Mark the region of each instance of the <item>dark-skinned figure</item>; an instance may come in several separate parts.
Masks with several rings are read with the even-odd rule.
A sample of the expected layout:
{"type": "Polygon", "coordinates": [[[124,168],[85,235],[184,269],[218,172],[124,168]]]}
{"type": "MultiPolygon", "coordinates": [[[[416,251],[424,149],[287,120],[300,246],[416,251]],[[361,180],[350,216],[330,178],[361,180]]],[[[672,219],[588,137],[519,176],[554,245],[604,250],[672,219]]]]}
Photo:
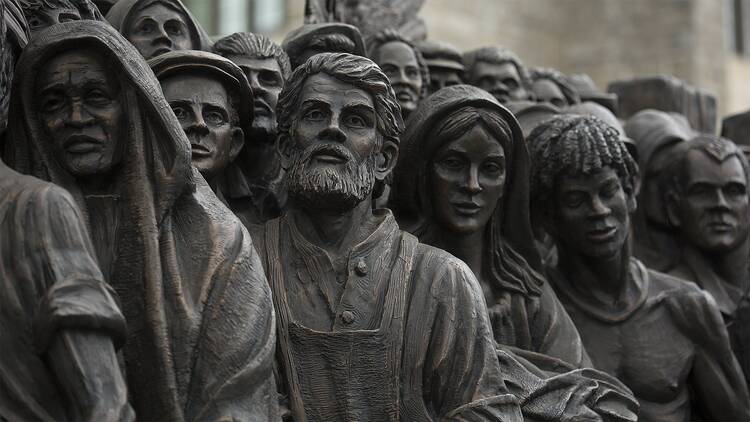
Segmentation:
{"type": "Polygon", "coordinates": [[[148,61],[161,85],[163,94],[181,125],[191,144],[192,162],[218,197],[223,198],[221,187],[224,183],[224,174],[229,165],[235,160],[243,146],[245,140],[243,128],[248,128],[252,125],[253,111],[253,94],[242,70],[228,59],[211,53],[193,50],[186,50],[166,53],[148,61]]]}
{"type": "Polygon", "coordinates": [[[485,91],[465,84],[444,89],[431,96],[420,106],[403,137],[390,204],[401,226],[419,238],[421,242],[443,249],[465,262],[477,278],[484,294],[495,339],[500,344],[557,358],[575,367],[591,366],[575,327],[549,285],[541,276],[540,258],[535,249],[529,217],[528,180],[530,165],[521,128],[512,114],[485,91]]]}
{"type": "Polygon", "coordinates": [[[239,66],[247,78],[254,97],[252,125],[246,129],[245,143],[235,161],[230,165],[225,173],[223,192],[225,201],[246,226],[259,225],[279,216],[286,202],[286,192],[284,187],[282,170],[275,146],[277,133],[276,106],[279,94],[291,72],[290,60],[282,48],[265,36],[244,32],[230,35],[217,41],[212,48],[214,52],[227,58],[239,66]]]}
{"type": "Polygon", "coordinates": [[[54,24],[77,20],[93,20],[104,21],[104,16],[101,14],[96,5],[89,0],[19,0],[28,24],[31,35],[54,24]]]}
{"type": "Polygon", "coordinates": [[[750,381],[750,299],[748,292],[750,285],[750,202],[748,194],[750,183],[750,169],[742,149],[729,140],[715,136],[701,135],[679,145],[677,152],[665,170],[667,182],[666,204],[668,220],[681,247],[679,259],[669,273],[694,283],[713,297],[716,301],[726,324],[735,353],[744,371],[746,380],[750,381]]]}
{"type": "Polygon", "coordinates": [[[332,22],[330,23],[307,23],[296,29],[289,32],[285,37],[281,45],[283,49],[287,54],[291,63],[292,70],[304,63],[315,54],[326,53],[345,53],[366,56],[367,52],[364,40],[359,30],[354,26],[344,23],[332,22]]]}
{"type": "Polygon", "coordinates": [[[417,107],[420,101],[428,95],[430,77],[428,68],[419,50],[408,40],[393,30],[384,30],[367,41],[368,53],[370,59],[376,62],[389,79],[390,83],[394,90],[399,103],[404,121],[406,121],[408,117],[417,107]]]}
{"type": "Polygon", "coordinates": [[[594,117],[569,115],[554,118],[535,129],[528,140],[532,154],[532,206],[537,208],[541,223],[557,244],[559,260],[557,266],[547,270],[549,279],[576,325],[595,367],[617,377],[630,387],[640,403],[640,420],[685,422],[703,420],[740,422],[750,419],[750,397],[737,360],[732,353],[727,332],[713,298],[685,281],[648,269],[629,253],[630,216],[635,209],[638,184],[638,168],[616,130],[594,117]]]}
{"type": "Polygon", "coordinates": [[[135,48],[109,25],[89,20],[53,25],[32,40],[19,61],[10,118],[12,146],[10,163],[17,169],[53,182],[68,190],[84,214],[97,259],[105,279],[119,295],[128,328],[123,354],[130,399],[140,421],[275,420],[278,416],[274,397],[273,360],[275,325],[270,290],[250,235],[237,218],[223,205],[191,163],[190,142],[162,94],[158,80],[135,48]]]}
{"type": "Polygon", "coordinates": [[[533,67],[529,69],[530,87],[536,101],[551,104],[556,107],[561,108],[577,104],[581,102],[580,96],[564,74],[554,69],[537,67],[533,67]]]}
{"type": "Polygon", "coordinates": [[[428,40],[416,44],[417,48],[421,53],[428,68],[429,74],[429,93],[433,93],[445,87],[455,85],[461,84],[464,72],[463,62],[461,53],[453,46],[445,42],[428,40]]]}
{"type": "Polygon", "coordinates": [[[135,46],[142,56],[147,60],[170,51],[183,50],[194,50],[211,51],[211,40],[199,22],[180,0],[118,0],[106,16],[107,21],[135,46]]]}
{"type": "MultiPolygon", "coordinates": [[[[377,183],[382,183],[396,164],[400,135],[403,125],[397,100],[385,74],[369,59],[353,55],[327,53],[315,55],[294,71],[279,98],[279,149],[287,175],[289,206],[283,217],[269,222],[255,234],[272,289],[278,321],[278,347],[279,383],[294,421],[333,421],[524,420],[520,409],[541,420],[555,420],[591,412],[587,406],[601,406],[613,396],[592,394],[599,384],[572,387],[576,402],[518,364],[505,371],[500,368],[480,287],[467,265],[441,250],[419,243],[415,237],[399,229],[389,209],[373,209],[371,194],[377,183]],[[512,384],[505,384],[505,374],[518,377],[512,384]]],[[[630,410],[626,395],[614,400],[630,410]]],[[[511,355],[503,354],[508,362],[515,362],[511,355]]]]}
{"type": "Polygon", "coordinates": [[[528,71],[516,54],[502,47],[484,47],[464,53],[463,60],[465,68],[464,81],[468,84],[478,87],[489,92],[501,103],[524,101],[532,100],[533,96],[530,87],[530,82],[528,71]]]}
{"type": "MultiPolygon", "coordinates": [[[[71,196],[61,188],[33,177],[19,174],[0,160],[0,266],[2,292],[0,298],[0,343],[3,347],[0,362],[0,421],[43,421],[128,422],[136,419],[128,400],[127,389],[116,355],[125,338],[125,321],[113,290],[106,282],[97,264],[83,215],[71,196]]],[[[3,78],[12,78],[17,57],[27,41],[28,33],[23,13],[17,0],[2,0],[0,4],[0,50],[3,58],[0,69],[3,78]]],[[[10,83],[2,83],[1,98],[10,96],[10,83]]],[[[8,113],[4,108],[0,120],[7,121],[8,113]]]]}

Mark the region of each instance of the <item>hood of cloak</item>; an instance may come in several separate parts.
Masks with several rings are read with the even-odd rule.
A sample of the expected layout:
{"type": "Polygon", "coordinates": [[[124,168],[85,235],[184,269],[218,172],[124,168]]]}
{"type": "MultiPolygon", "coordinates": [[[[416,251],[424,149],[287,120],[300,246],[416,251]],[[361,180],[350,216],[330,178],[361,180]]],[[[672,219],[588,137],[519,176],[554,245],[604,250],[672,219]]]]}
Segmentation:
{"type": "MultiPolygon", "coordinates": [[[[401,227],[420,236],[433,221],[429,184],[429,166],[435,153],[442,145],[438,141],[438,137],[432,136],[433,129],[441,120],[460,108],[469,106],[490,110],[499,114],[511,129],[511,151],[506,151],[507,161],[505,189],[501,202],[502,206],[497,206],[489,223],[491,250],[496,250],[504,241],[523,257],[532,269],[539,271],[542,267],[540,257],[534,243],[530,220],[529,180],[530,170],[530,159],[521,127],[511,112],[486,91],[467,85],[457,85],[442,89],[422,101],[407,122],[407,129],[401,140],[399,157],[394,176],[391,197],[391,204],[401,227]]],[[[541,286],[531,284],[523,285],[506,280],[496,280],[505,288],[523,293],[539,293],[541,286]]]]}

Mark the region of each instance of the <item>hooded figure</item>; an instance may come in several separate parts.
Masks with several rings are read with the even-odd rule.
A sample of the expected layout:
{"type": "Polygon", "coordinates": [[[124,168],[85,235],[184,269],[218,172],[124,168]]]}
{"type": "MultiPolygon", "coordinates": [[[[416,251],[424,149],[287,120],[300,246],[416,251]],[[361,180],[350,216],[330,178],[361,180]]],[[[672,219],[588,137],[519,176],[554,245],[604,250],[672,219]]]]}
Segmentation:
{"type": "MultiPolygon", "coordinates": [[[[104,276],[120,296],[128,328],[124,357],[131,400],[140,421],[174,421],[267,420],[275,418],[276,407],[268,397],[276,391],[271,372],[275,339],[273,309],[269,289],[250,236],[233,214],[217,198],[190,163],[190,144],[160,90],[158,81],[134,48],[110,26],[99,22],[70,22],[48,28],[31,42],[22,55],[13,88],[10,164],[18,170],[52,182],[67,189],[84,212],[104,276]],[[62,154],[55,154],[50,132],[36,100],[37,82],[50,62],[63,54],[87,54],[117,75],[121,131],[112,134],[122,153],[121,161],[108,175],[111,183],[99,193],[91,196],[64,165],[62,154]]],[[[71,116],[69,120],[64,130],[75,127],[71,116]]]]}
{"type": "Polygon", "coordinates": [[[158,55],[168,51],[185,49],[194,50],[210,51],[212,43],[209,36],[187,7],[179,0],[119,0],[110,10],[106,17],[107,21],[135,46],[146,59],[150,59],[158,55]],[[184,20],[188,34],[174,32],[177,28],[170,29],[167,22],[156,21],[149,23],[159,28],[152,28],[147,36],[139,36],[141,21],[137,20],[141,11],[159,5],[180,15],[184,20]]]}
{"type": "Polygon", "coordinates": [[[469,132],[476,127],[484,128],[484,121],[458,117],[461,113],[493,113],[509,126],[511,138],[503,147],[506,171],[503,192],[488,221],[484,225],[482,254],[484,267],[476,276],[491,292],[485,294],[496,341],[501,344],[554,357],[577,367],[588,366],[589,362],[576,329],[549,286],[538,273],[541,263],[534,242],[529,215],[529,159],[521,127],[509,110],[502,106],[488,92],[466,85],[458,85],[442,89],[425,100],[416,111],[404,135],[393,187],[392,206],[401,226],[417,236],[423,242],[441,248],[440,236],[448,229],[440,226],[435,203],[437,195],[432,187],[432,168],[438,151],[445,145],[457,138],[450,131],[469,132]]]}

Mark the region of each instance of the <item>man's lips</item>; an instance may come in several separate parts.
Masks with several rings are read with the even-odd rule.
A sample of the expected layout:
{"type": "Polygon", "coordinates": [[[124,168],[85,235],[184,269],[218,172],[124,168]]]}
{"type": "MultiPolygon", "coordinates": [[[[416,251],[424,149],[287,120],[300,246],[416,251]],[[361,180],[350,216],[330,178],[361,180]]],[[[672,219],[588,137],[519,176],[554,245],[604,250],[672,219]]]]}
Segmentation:
{"type": "Polygon", "coordinates": [[[725,233],[732,232],[735,228],[734,224],[732,224],[728,222],[710,222],[712,223],[708,223],[708,226],[712,231],[717,232],[725,233]]]}
{"type": "Polygon", "coordinates": [[[255,100],[253,104],[254,112],[257,115],[266,116],[270,116],[272,115],[272,111],[269,105],[268,105],[264,102],[260,100],[255,100]]]}
{"type": "Polygon", "coordinates": [[[586,231],[586,237],[590,240],[596,242],[604,242],[612,240],[615,236],[617,231],[617,226],[607,226],[605,227],[597,228],[586,231]]]}
{"type": "Polygon", "coordinates": [[[210,150],[203,146],[198,144],[191,144],[191,149],[192,157],[195,158],[200,158],[209,157],[211,154],[210,150]]]}
{"type": "Polygon", "coordinates": [[[459,215],[468,216],[472,216],[478,214],[482,208],[479,204],[469,201],[462,201],[460,202],[452,202],[451,204],[455,210],[459,215]]]}
{"type": "Polygon", "coordinates": [[[64,144],[64,148],[68,153],[83,154],[100,150],[104,144],[99,140],[86,135],[72,135],[65,140],[64,144]]]}

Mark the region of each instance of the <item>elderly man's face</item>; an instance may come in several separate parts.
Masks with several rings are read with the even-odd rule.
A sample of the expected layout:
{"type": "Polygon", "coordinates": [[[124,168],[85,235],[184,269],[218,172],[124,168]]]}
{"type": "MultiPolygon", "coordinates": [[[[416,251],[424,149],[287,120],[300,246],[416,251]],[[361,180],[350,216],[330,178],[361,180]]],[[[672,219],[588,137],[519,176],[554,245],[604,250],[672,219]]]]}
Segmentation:
{"type": "Polygon", "coordinates": [[[561,108],[570,105],[559,86],[554,81],[547,79],[540,79],[533,82],[532,89],[535,95],[537,102],[544,103],[548,103],[561,108]]]}
{"type": "Polygon", "coordinates": [[[130,22],[124,33],[126,39],[132,43],[145,59],[150,59],[170,51],[179,50],[198,49],[198,45],[193,47],[186,17],[176,10],[161,3],[155,3],[137,12],[130,22]]]}
{"type": "Polygon", "coordinates": [[[232,55],[227,57],[241,68],[249,81],[254,97],[254,110],[253,131],[261,132],[273,136],[276,132],[276,106],[279,95],[284,85],[284,80],[282,72],[277,60],[273,58],[263,59],[254,59],[243,56],[232,55]]]}
{"type": "Polygon", "coordinates": [[[287,148],[291,164],[287,175],[291,197],[305,201],[308,205],[340,209],[351,208],[366,199],[373,190],[375,179],[375,166],[381,142],[376,127],[376,113],[372,97],[365,91],[324,74],[317,74],[309,77],[302,88],[296,119],[287,148]]]}
{"type": "Polygon", "coordinates": [[[510,101],[519,101],[528,99],[529,95],[524,86],[519,73],[514,64],[510,62],[500,63],[477,62],[472,71],[472,79],[474,85],[490,93],[503,103],[510,101]]]}
{"type": "Polygon", "coordinates": [[[236,111],[232,109],[229,94],[223,84],[215,79],[198,74],[182,74],[166,78],[161,84],[164,96],[178,119],[191,144],[192,163],[208,181],[223,171],[237,155],[243,144],[243,131],[232,124],[231,117],[236,111]]]}
{"type": "Polygon", "coordinates": [[[429,92],[433,93],[443,88],[455,85],[462,84],[461,75],[458,70],[441,67],[430,67],[429,70],[430,81],[429,92]]]}
{"type": "Polygon", "coordinates": [[[36,82],[35,99],[43,129],[61,166],[76,177],[95,176],[108,174],[121,160],[123,111],[121,102],[119,80],[109,72],[96,53],[85,51],[65,52],[48,61],[40,72],[36,82]]]}
{"type": "Polygon", "coordinates": [[[735,155],[721,162],[698,150],[692,150],[687,153],[682,191],[678,203],[677,215],[684,238],[701,252],[712,254],[729,252],[746,240],[750,229],[750,209],[748,197],[746,176],[740,161],[735,155]]]}

